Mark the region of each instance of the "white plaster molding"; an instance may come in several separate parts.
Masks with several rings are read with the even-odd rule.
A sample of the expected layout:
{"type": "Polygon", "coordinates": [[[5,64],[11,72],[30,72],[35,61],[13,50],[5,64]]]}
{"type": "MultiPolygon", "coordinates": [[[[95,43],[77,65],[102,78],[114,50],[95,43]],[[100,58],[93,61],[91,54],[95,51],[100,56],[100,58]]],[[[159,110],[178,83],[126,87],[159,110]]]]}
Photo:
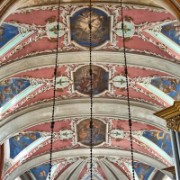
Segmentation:
{"type": "Polygon", "coordinates": [[[107,179],[112,180],[116,180],[116,178],[110,170],[102,161],[101,159],[99,162],[99,164],[105,174],[107,178],[107,179]]]}
{"type": "Polygon", "coordinates": [[[172,106],[174,103],[174,99],[170,96],[165,93],[161,90],[154,86],[150,84],[140,83],[138,83],[139,85],[152,93],[161,99],[165,102],[165,105],[163,106],[167,106],[168,103],[168,106],[172,106]]]}
{"type": "Polygon", "coordinates": [[[84,160],[76,169],[73,173],[73,176],[70,177],[69,180],[78,180],[80,173],[81,171],[82,173],[82,171],[85,166],[87,162],[87,160],[84,160]]]}
{"type": "Polygon", "coordinates": [[[102,160],[104,163],[105,164],[108,166],[117,177],[120,177],[124,180],[128,180],[127,176],[119,169],[111,163],[105,159],[102,159],[102,160]]]}
{"type": "MultiPolygon", "coordinates": [[[[75,169],[79,167],[78,166],[84,161],[81,159],[78,160],[69,167],[63,172],[62,171],[62,175],[61,173],[60,176],[56,179],[58,180],[62,180],[69,179],[69,178],[75,169]]],[[[74,180],[76,180],[75,178],[74,180]]]]}
{"type": "MultiPolygon", "coordinates": [[[[55,54],[49,54],[47,55],[41,55],[34,57],[30,57],[19,60],[6,65],[2,66],[0,72],[0,80],[4,79],[20,72],[29,70],[37,68],[47,67],[54,66],[55,62],[55,54]]],[[[175,76],[176,77],[180,77],[180,64],[177,64],[161,58],[143,55],[127,53],[127,63],[130,65],[138,66],[143,67],[150,68],[168,73],[175,76]]],[[[123,54],[122,52],[108,52],[94,51],[96,52],[92,52],[92,62],[95,63],[115,63],[124,65],[124,61],[123,54]]],[[[79,63],[89,63],[89,52],[85,51],[81,52],[77,52],[59,53],[58,64],[79,63]]]]}
{"type": "MultiPolygon", "coordinates": [[[[133,170],[132,169],[132,165],[130,163],[124,162],[124,164],[127,168],[129,171],[131,176],[133,170]]],[[[135,170],[134,171],[134,176],[135,180],[139,180],[139,178],[135,170]]]]}
{"type": "MultiPolygon", "coordinates": [[[[49,154],[45,154],[47,155],[42,155],[37,157],[34,159],[30,160],[27,162],[18,167],[17,168],[8,178],[7,176],[7,180],[11,180],[16,178],[17,177],[30,169],[39,165],[45,163],[49,161],[49,154]]],[[[52,155],[52,159],[55,160],[66,157],[89,157],[89,149],[70,149],[72,150],[68,150],[56,152],[55,151],[52,155]]],[[[113,156],[125,158],[129,158],[131,157],[131,153],[130,151],[111,149],[102,149],[94,148],[93,151],[93,157],[101,156],[113,156]]],[[[164,168],[167,168],[165,167],[167,166],[153,158],[137,153],[134,152],[134,159],[143,163],[147,164],[160,170],[164,168]]],[[[172,177],[171,173],[164,171],[163,173],[171,177],[172,177]]]]}
{"type": "Polygon", "coordinates": [[[156,174],[158,170],[156,169],[154,169],[149,176],[148,180],[152,180],[155,175],[156,174]]]}
{"type": "MultiPolygon", "coordinates": [[[[0,122],[0,143],[3,143],[7,139],[11,137],[16,133],[20,132],[34,125],[47,122],[51,122],[52,112],[52,102],[44,103],[30,107],[13,114],[7,118],[0,122]]],[[[128,119],[128,114],[127,101],[123,100],[107,99],[102,99],[96,98],[93,102],[93,115],[97,117],[110,117],[117,118],[128,119]]],[[[80,117],[89,116],[89,99],[83,99],[56,101],[55,114],[55,119],[59,119],[75,117],[80,117]]],[[[131,102],[131,109],[132,119],[137,122],[146,123],[157,127],[165,131],[166,131],[166,121],[152,114],[161,109],[144,103],[136,102],[131,102]]]]}

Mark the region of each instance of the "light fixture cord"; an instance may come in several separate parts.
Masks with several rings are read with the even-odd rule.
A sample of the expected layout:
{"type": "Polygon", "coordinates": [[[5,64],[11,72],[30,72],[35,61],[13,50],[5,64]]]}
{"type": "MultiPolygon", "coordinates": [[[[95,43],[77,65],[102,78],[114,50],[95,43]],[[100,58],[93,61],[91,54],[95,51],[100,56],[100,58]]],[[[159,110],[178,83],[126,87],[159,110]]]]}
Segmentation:
{"type": "Polygon", "coordinates": [[[92,1],[90,0],[89,3],[89,12],[90,10],[89,19],[89,56],[90,60],[89,64],[90,70],[90,87],[91,85],[90,90],[90,176],[91,180],[93,179],[93,151],[92,153],[93,147],[93,84],[92,67],[92,23],[91,25],[92,21],[92,1]]]}
{"type": "Polygon", "coordinates": [[[129,124],[130,140],[131,157],[132,173],[133,180],[135,180],[134,165],[134,156],[133,152],[134,153],[133,145],[132,128],[132,123],[131,112],[130,95],[129,89],[128,72],[127,59],[126,54],[125,37],[124,26],[125,28],[124,23],[124,17],[123,8],[123,4],[122,0],[121,1],[121,10],[122,26],[122,32],[123,46],[124,62],[125,64],[124,71],[125,69],[126,83],[127,96],[128,110],[129,124]]]}
{"type": "Polygon", "coordinates": [[[57,26],[56,24],[57,31],[57,35],[56,48],[56,52],[54,68],[54,72],[53,87],[53,100],[52,111],[51,124],[50,129],[51,127],[51,135],[50,150],[49,165],[50,163],[49,172],[49,180],[51,179],[52,173],[52,162],[53,146],[53,139],[55,120],[55,114],[56,98],[56,85],[57,77],[58,61],[58,55],[59,39],[59,33],[60,29],[59,25],[60,19],[60,0],[58,0],[58,4],[57,17],[57,26]]]}

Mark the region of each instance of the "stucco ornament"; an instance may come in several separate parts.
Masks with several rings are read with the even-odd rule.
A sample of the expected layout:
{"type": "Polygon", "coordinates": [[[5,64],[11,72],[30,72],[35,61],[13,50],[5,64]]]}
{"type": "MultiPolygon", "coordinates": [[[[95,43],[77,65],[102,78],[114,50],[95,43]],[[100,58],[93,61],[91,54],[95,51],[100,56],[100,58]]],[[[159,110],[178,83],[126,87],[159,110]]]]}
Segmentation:
{"type": "Polygon", "coordinates": [[[134,35],[135,31],[135,26],[133,22],[131,21],[126,21],[126,19],[123,23],[123,28],[122,25],[122,21],[117,23],[114,29],[115,29],[115,31],[117,35],[122,37],[123,35],[123,31],[121,30],[124,30],[124,37],[126,38],[130,38],[134,35]]]}
{"type": "Polygon", "coordinates": [[[58,24],[56,18],[57,17],[53,17],[48,19],[47,18],[46,31],[47,37],[52,40],[52,39],[56,39],[57,37],[58,34],[58,37],[62,37],[65,33],[65,28],[64,24],[60,22],[58,24]]]}

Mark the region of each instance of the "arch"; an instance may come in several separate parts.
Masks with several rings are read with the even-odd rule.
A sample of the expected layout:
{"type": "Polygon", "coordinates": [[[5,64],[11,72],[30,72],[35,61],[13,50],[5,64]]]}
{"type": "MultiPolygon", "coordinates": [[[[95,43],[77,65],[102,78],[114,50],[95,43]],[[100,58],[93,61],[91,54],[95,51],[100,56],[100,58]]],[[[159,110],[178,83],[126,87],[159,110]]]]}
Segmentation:
{"type": "MultiPolygon", "coordinates": [[[[1,67],[0,76],[0,80],[7,78],[15,74],[33,69],[44,67],[49,67],[54,65],[55,55],[56,54],[49,54],[47,55],[41,55],[34,57],[30,57],[19,60],[3,66],[1,67]]],[[[142,67],[150,68],[168,73],[176,77],[180,78],[179,70],[180,68],[180,64],[177,64],[161,58],[143,55],[136,54],[136,56],[133,55],[135,54],[127,53],[128,64],[130,65],[142,67]]],[[[94,51],[96,52],[92,52],[92,62],[95,63],[110,63],[115,64],[124,65],[123,53],[121,52],[108,52],[94,51]]],[[[59,66],[60,64],[83,63],[89,63],[89,53],[84,51],[84,52],[59,53],[59,57],[58,62],[59,66]]]]}
{"type": "MultiPolygon", "coordinates": [[[[32,168],[49,161],[49,154],[45,155],[42,155],[34,159],[32,159],[18,167],[17,168],[11,175],[10,177],[7,177],[7,180],[14,179],[25,172],[32,168]]],[[[89,149],[73,149],[75,150],[70,150],[55,152],[52,155],[52,159],[54,160],[58,160],[61,156],[61,158],[66,157],[79,157],[77,156],[89,157],[89,149]]],[[[125,158],[130,158],[131,156],[131,152],[129,151],[120,150],[106,149],[93,149],[93,155],[96,156],[113,156],[125,158]]],[[[154,167],[159,170],[160,170],[166,167],[165,165],[155,159],[152,158],[138,153],[134,153],[134,158],[139,161],[143,163],[148,164],[153,167],[154,167]]],[[[169,173],[164,171],[163,173],[171,177],[173,176],[169,173]]]]}
{"type": "MultiPolygon", "coordinates": [[[[46,103],[42,103],[25,109],[13,114],[0,122],[0,132],[2,132],[0,135],[0,142],[3,143],[7,139],[13,136],[15,133],[20,132],[29,127],[33,126],[33,125],[51,121],[52,111],[52,102],[48,102],[46,103]]],[[[128,101],[122,100],[106,99],[102,99],[96,98],[93,103],[93,112],[94,116],[105,117],[115,117],[128,119],[127,102],[128,101]]],[[[65,100],[56,102],[55,114],[55,118],[58,119],[74,117],[85,117],[89,116],[89,99],[78,99],[74,100],[65,100]]],[[[151,105],[145,103],[135,102],[131,102],[131,108],[132,118],[134,121],[147,123],[163,130],[166,131],[166,121],[152,114],[160,109],[151,105]]]]}

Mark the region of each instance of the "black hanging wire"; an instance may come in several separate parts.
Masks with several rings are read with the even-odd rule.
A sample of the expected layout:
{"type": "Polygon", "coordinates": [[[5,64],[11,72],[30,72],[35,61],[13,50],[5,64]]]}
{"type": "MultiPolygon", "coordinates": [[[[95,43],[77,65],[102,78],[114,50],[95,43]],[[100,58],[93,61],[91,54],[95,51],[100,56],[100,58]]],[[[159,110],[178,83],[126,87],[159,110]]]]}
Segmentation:
{"type": "Polygon", "coordinates": [[[92,68],[92,23],[91,25],[92,21],[92,2],[93,1],[89,0],[89,62],[90,72],[89,70],[90,76],[90,87],[91,85],[90,90],[90,128],[89,126],[90,130],[90,176],[91,180],[93,179],[93,151],[92,153],[93,149],[93,85],[92,68]]]}
{"type": "Polygon", "coordinates": [[[122,33],[123,47],[124,61],[125,65],[124,69],[125,73],[126,81],[127,99],[128,109],[129,125],[130,141],[131,157],[132,173],[133,180],[135,180],[134,159],[134,154],[133,154],[134,152],[133,145],[132,128],[132,122],[131,113],[130,96],[129,87],[128,74],[128,70],[126,54],[125,37],[124,26],[125,28],[124,21],[123,4],[122,0],[121,1],[121,10],[122,26],[122,33]]]}
{"type": "Polygon", "coordinates": [[[51,134],[50,141],[51,139],[50,146],[50,150],[49,165],[50,163],[49,170],[49,179],[51,179],[52,171],[52,161],[53,145],[53,136],[54,132],[55,118],[55,114],[56,98],[56,88],[57,74],[58,62],[58,58],[59,36],[60,26],[59,28],[60,16],[60,0],[58,0],[57,18],[57,23],[56,27],[57,31],[56,50],[55,58],[54,71],[53,88],[53,98],[52,111],[51,124],[50,129],[51,127],[51,134]]]}

